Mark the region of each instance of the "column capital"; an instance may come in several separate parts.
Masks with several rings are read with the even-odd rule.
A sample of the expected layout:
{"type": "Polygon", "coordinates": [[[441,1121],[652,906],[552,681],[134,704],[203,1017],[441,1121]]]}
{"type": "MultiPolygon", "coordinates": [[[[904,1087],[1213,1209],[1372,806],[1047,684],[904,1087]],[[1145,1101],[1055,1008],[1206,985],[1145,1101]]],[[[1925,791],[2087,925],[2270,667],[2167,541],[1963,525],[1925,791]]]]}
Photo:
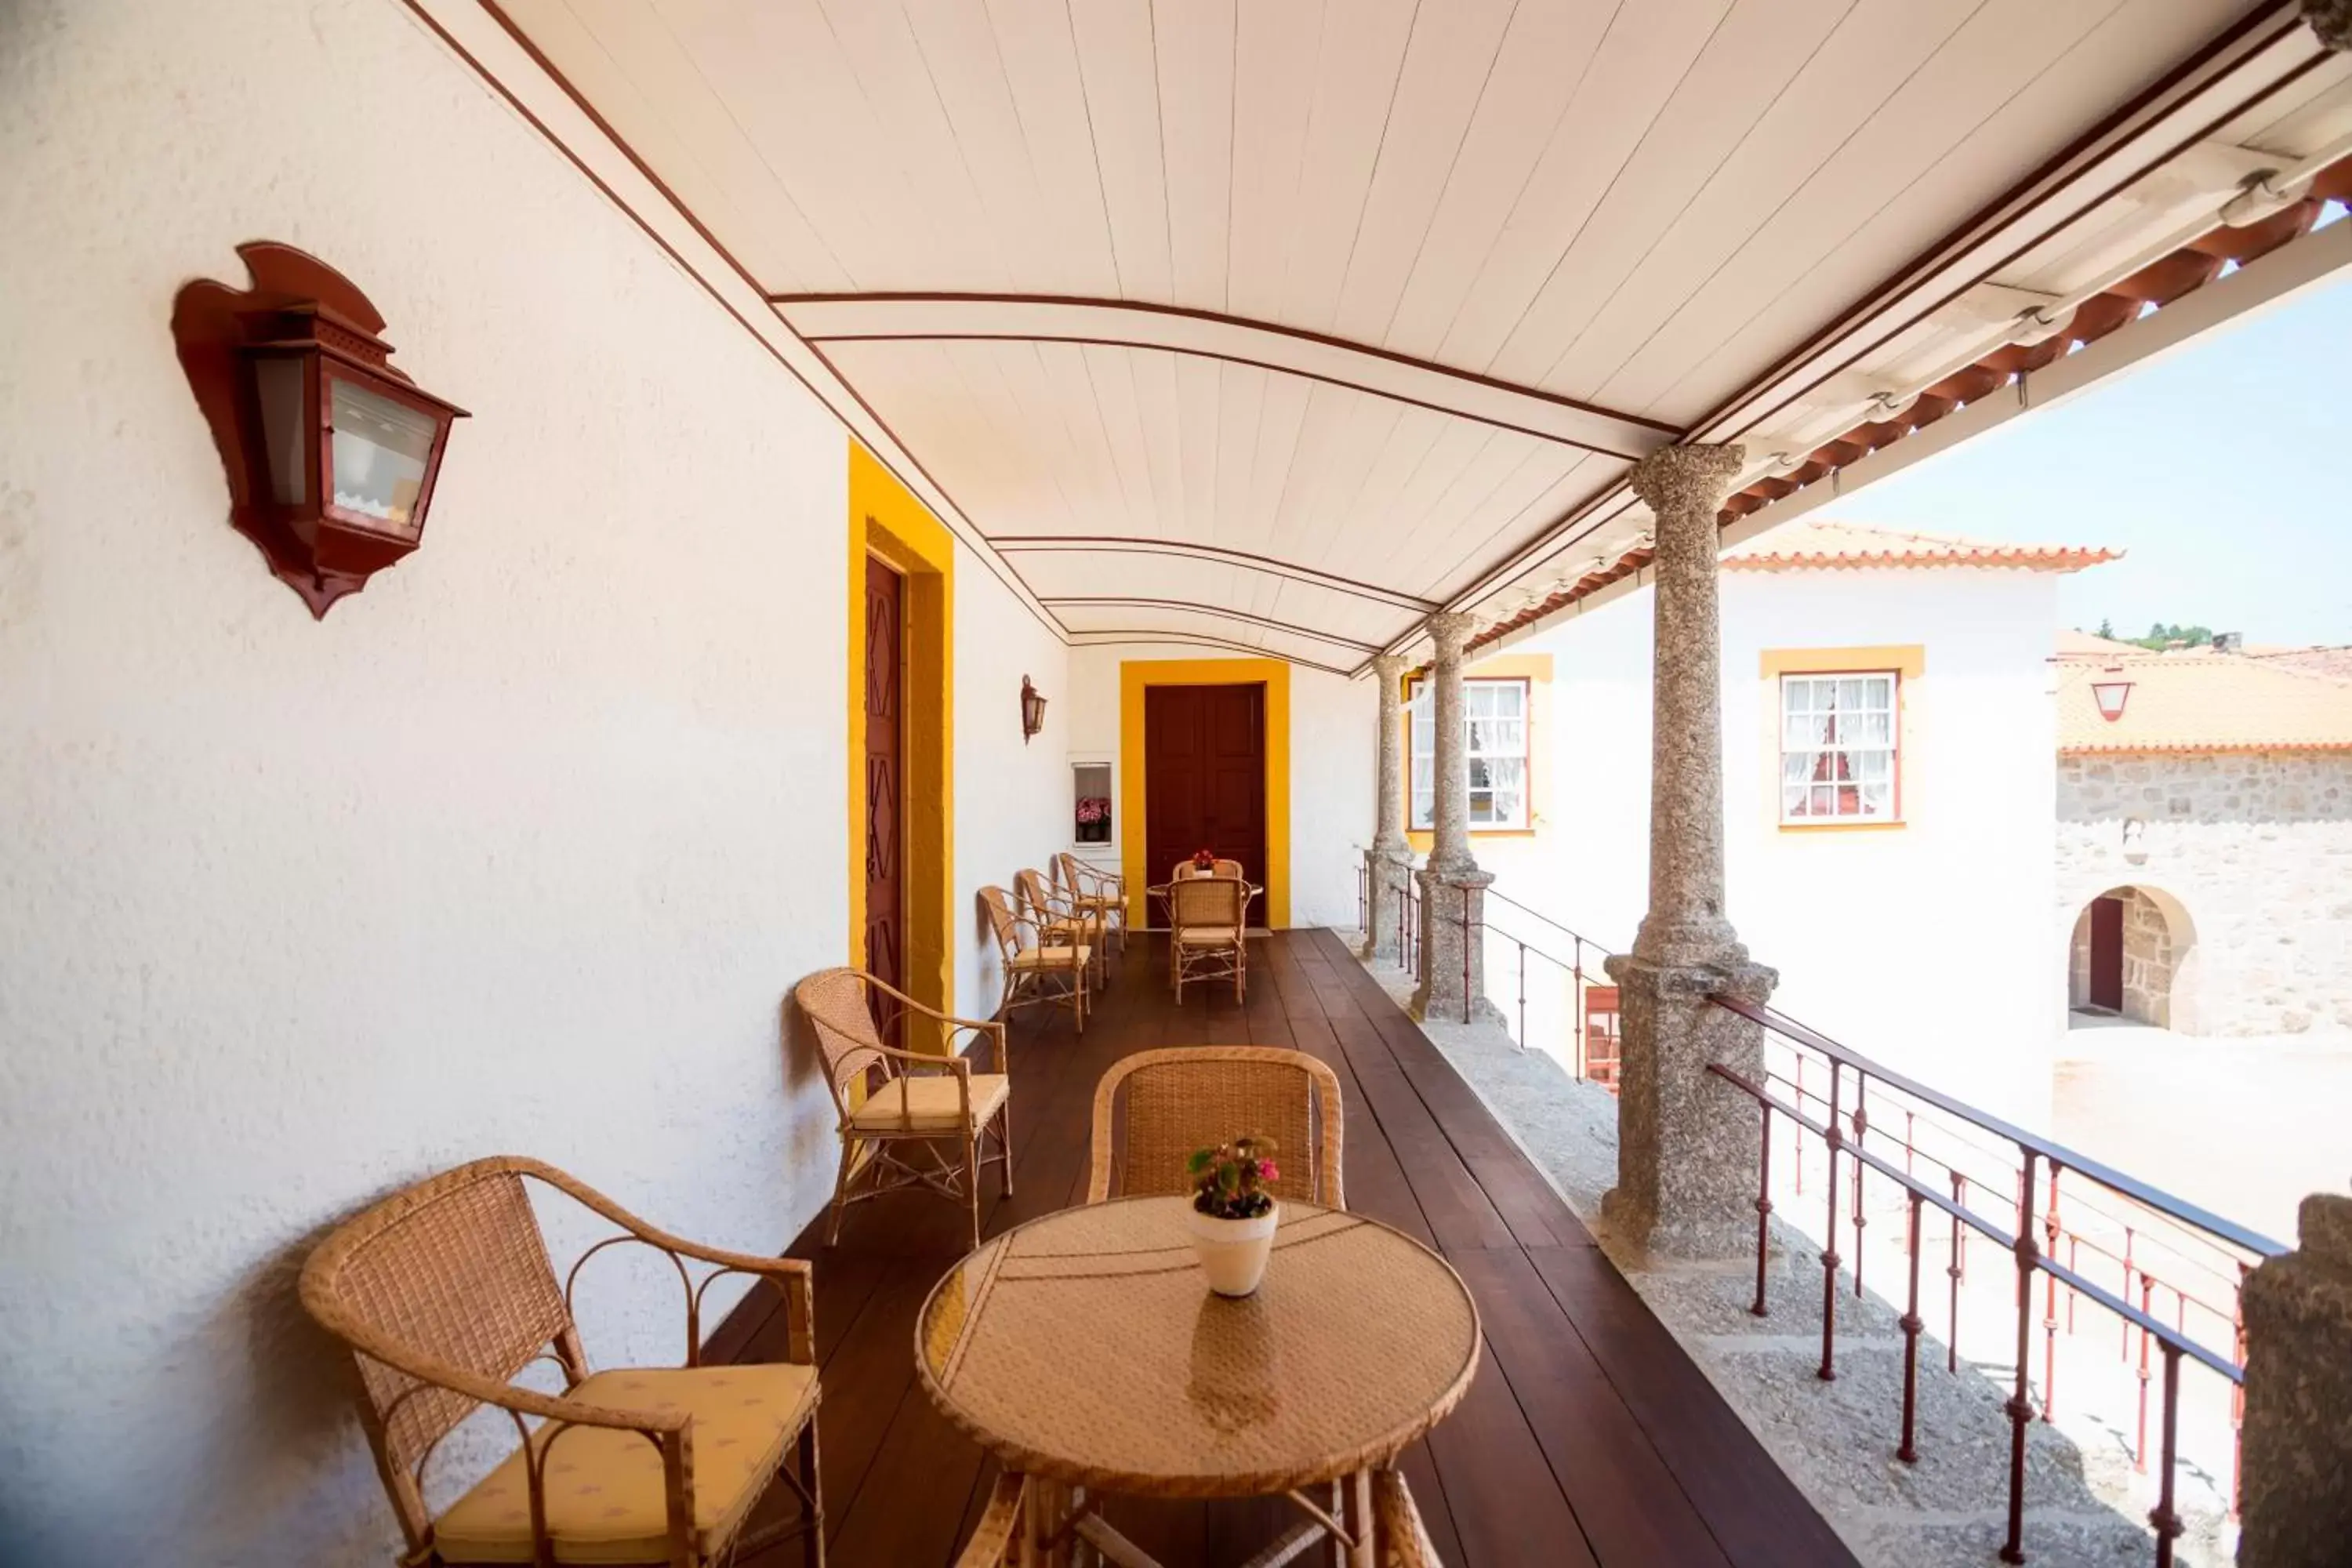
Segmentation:
{"type": "Polygon", "coordinates": [[[2302,9],[2304,15],[2323,45],[2336,51],[2352,51],[2352,0],[2303,0],[2302,9]]]}
{"type": "Polygon", "coordinates": [[[1423,628],[1430,636],[1439,655],[1459,655],[1477,626],[1476,618],[1465,613],[1449,612],[1432,615],[1424,620],[1423,628]]]}
{"type": "Polygon", "coordinates": [[[1700,509],[1711,516],[1722,504],[1746,460],[1745,447],[1737,444],[1701,444],[1664,447],[1641,459],[1628,474],[1629,487],[1660,516],[1700,509]]]}
{"type": "Polygon", "coordinates": [[[1410,667],[1410,662],[1402,654],[1382,653],[1374,656],[1370,662],[1371,670],[1376,680],[1381,683],[1384,689],[1394,689],[1410,667]]]}

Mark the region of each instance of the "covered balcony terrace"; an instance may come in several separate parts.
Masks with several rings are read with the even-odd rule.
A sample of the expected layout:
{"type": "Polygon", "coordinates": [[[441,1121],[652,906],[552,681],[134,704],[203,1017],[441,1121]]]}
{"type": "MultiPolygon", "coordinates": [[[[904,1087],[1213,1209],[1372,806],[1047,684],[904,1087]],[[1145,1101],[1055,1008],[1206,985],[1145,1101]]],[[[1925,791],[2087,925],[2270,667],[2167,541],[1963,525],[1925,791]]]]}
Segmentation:
{"type": "MultiPolygon", "coordinates": [[[[948,1563],[988,1515],[996,1472],[928,1398],[913,1355],[918,1310],[970,1245],[974,1216],[928,1194],[877,1199],[822,1247],[845,1121],[789,998],[806,976],[851,964],[940,1012],[988,1020],[1070,939],[1005,938],[995,910],[1113,877],[1133,940],[1089,1016],[1012,1015],[1013,1196],[979,1205],[988,1237],[1086,1197],[1090,1095],[1139,1049],[1240,1042],[1304,1050],[1340,1080],[1349,1201],[1459,1276],[1484,1330],[1467,1393],[1364,1492],[1403,1474],[1442,1563],[1827,1564],[1850,1560],[1836,1477],[1806,1493],[1701,1362],[1727,1317],[1667,1325],[1594,1242],[1737,1289],[1811,1300],[1826,1373],[1864,1244],[1946,1223],[2019,1278],[2000,1323],[2019,1350],[1989,1414],[1994,1521],[1970,1558],[2065,1560],[2025,1519],[2050,1380],[2032,1381],[2025,1295],[2115,1311],[2148,1359],[2150,1474],[2172,1476],[2173,1376],[2206,1377],[2249,1568],[2337,1568],[2352,1526],[2352,1215],[2318,1204],[2295,1254],[1981,1117],[2009,1163],[1944,1197],[1873,1121],[1890,1103],[1969,1120],[1959,1101],[1771,1012],[1778,974],[1728,919],[1718,555],[1726,549],[2352,268],[2352,18],[2340,0],[18,0],[0,10],[0,1556],[47,1564],[298,1565],[581,1560],[530,1537],[446,1552],[430,1522],[518,1453],[515,1429],[364,1406],[349,1329],[307,1269],[402,1219],[394,1195],[498,1154],[561,1171],[809,1299],[720,1280],[688,1319],[688,1371],[777,1362],[805,1423],[767,1433],[819,1499],[836,1564],[948,1563]],[[1646,594],[1647,817],[1575,824],[1646,851],[1642,920],[1569,961],[1611,977],[1622,1028],[1607,1179],[1572,1205],[1445,1027],[1501,1020],[1488,988],[1503,898],[1471,842],[1465,665],[1646,594]],[[2218,1327],[2182,1325],[2058,1254],[2056,1166],[2219,1237],[2231,1278],[2218,1327]],[[1244,994],[1170,998],[1150,886],[1202,850],[1253,883],[1244,994]]],[[[530,1375],[533,1413],[604,1373],[677,1363],[677,1278],[615,1262],[576,1320],[529,1233],[575,1258],[595,1239],[550,1211],[499,1204],[502,1245],[444,1247],[418,1317],[478,1352],[469,1400],[530,1375]],[[486,1343],[500,1283],[536,1363],[486,1343]]],[[[1109,1519],[1167,1564],[1242,1563],[1293,1518],[1276,1501],[1142,1504],[1110,1489],[1109,1519]]],[[[666,1415],[650,1561],[702,1568],[745,1515],[694,1510],[730,1466],[666,1415]]],[[[2129,1546],[2168,1563],[2182,1525],[2168,1482],[2129,1546]]],[[[1811,1372],[1781,1386],[1789,1427],[1826,1426],[1811,1372]]],[[[1846,1479],[1910,1473],[1874,1428],[1846,1479]]]]}
{"type": "MultiPolygon", "coordinates": [[[[1441,1561],[1448,1564],[1759,1565],[1822,1568],[1854,1559],[1598,1247],[1591,1233],[1435,1048],[1332,931],[1290,931],[1255,941],[1245,1004],[1214,985],[1173,1003],[1161,941],[1139,942],[1081,1036],[1065,1013],[1013,1028],[1010,1047],[1020,1095],[1012,1198],[997,1198],[992,1173],[982,1215],[989,1236],[1086,1198],[1091,1103],[1101,1075],[1126,1054],[1171,1045],[1267,1045],[1304,1050],[1330,1065],[1341,1082],[1348,1205],[1435,1247],[1464,1278],[1477,1305],[1486,1347],[1465,1402],[1402,1462],[1441,1561]]],[[[904,1194],[857,1207],[831,1248],[820,1217],[789,1250],[814,1262],[829,1562],[838,1565],[945,1564],[971,1532],[990,1495],[997,1466],[946,1421],[919,1387],[908,1350],[923,1300],[971,1243],[961,1211],[927,1194],[904,1194]]],[[[1111,1499],[1108,1516],[1126,1536],[1169,1567],[1246,1562],[1297,1520],[1276,1500],[1174,1503],[1111,1499]]],[[[779,1360],[788,1326],[765,1295],[712,1336],[714,1357],[779,1360]]],[[[789,1544],[758,1562],[796,1563],[789,1544]]]]}

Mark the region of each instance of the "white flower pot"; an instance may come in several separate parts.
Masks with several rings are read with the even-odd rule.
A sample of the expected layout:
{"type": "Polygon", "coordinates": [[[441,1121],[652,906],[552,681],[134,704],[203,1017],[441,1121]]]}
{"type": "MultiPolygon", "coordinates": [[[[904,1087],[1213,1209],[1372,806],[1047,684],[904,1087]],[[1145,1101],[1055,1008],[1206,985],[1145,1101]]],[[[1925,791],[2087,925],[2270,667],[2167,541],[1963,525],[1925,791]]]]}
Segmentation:
{"type": "Polygon", "coordinates": [[[1263,1215],[1244,1219],[1225,1219],[1187,1208],[1188,1229],[1211,1289],[1218,1295],[1230,1298],[1248,1297],[1258,1289],[1266,1268],[1279,1218],[1278,1202],[1263,1215]]]}

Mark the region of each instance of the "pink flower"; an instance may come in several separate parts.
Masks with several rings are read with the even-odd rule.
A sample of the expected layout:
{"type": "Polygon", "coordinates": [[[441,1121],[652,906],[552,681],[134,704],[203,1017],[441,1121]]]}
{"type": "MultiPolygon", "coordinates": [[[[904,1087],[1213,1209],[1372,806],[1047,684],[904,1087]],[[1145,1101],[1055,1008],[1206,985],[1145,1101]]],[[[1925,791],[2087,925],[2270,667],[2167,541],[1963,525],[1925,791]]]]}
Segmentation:
{"type": "Polygon", "coordinates": [[[1270,1182],[1279,1180],[1279,1170],[1273,1161],[1259,1161],[1257,1164],[1257,1175],[1259,1180],[1270,1182]]]}

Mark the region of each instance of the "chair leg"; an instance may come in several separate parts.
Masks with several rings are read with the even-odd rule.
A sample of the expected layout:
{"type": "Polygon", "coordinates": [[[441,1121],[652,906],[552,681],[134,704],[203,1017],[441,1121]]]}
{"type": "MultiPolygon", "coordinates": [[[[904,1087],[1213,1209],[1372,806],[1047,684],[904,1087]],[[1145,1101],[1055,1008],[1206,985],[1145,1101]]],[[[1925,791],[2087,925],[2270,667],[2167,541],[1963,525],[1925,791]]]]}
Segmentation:
{"type": "Polygon", "coordinates": [[[824,1534],[818,1442],[818,1415],[813,1410],[803,1428],[798,1442],[802,1479],[808,1494],[806,1528],[803,1537],[803,1568],[824,1568],[824,1534]]]}
{"type": "Polygon", "coordinates": [[[1013,1151],[1010,1129],[1010,1099],[998,1112],[998,1140],[1000,1151],[1001,1176],[1001,1195],[1009,1198],[1013,1194],[1013,1179],[1012,1174],[1013,1151]]]}
{"type": "Polygon", "coordinates": [[[964,1142],[965,1174],[968,1204],[971,1218],[973,1249],[977,1249],[981,1243],[981,1229],[979,1187],[979,1142],[985,1129],[975,1129],[964,1142]]]}
{"type": "Polygon", "coordinates": [[[837,1243],[846,1206],[847,1191],[852,1178],[853,1167],[857,1143],[855,1139],[845,1137],[833,1205],[826,1245],[830,1247],[837,1243]]]}

